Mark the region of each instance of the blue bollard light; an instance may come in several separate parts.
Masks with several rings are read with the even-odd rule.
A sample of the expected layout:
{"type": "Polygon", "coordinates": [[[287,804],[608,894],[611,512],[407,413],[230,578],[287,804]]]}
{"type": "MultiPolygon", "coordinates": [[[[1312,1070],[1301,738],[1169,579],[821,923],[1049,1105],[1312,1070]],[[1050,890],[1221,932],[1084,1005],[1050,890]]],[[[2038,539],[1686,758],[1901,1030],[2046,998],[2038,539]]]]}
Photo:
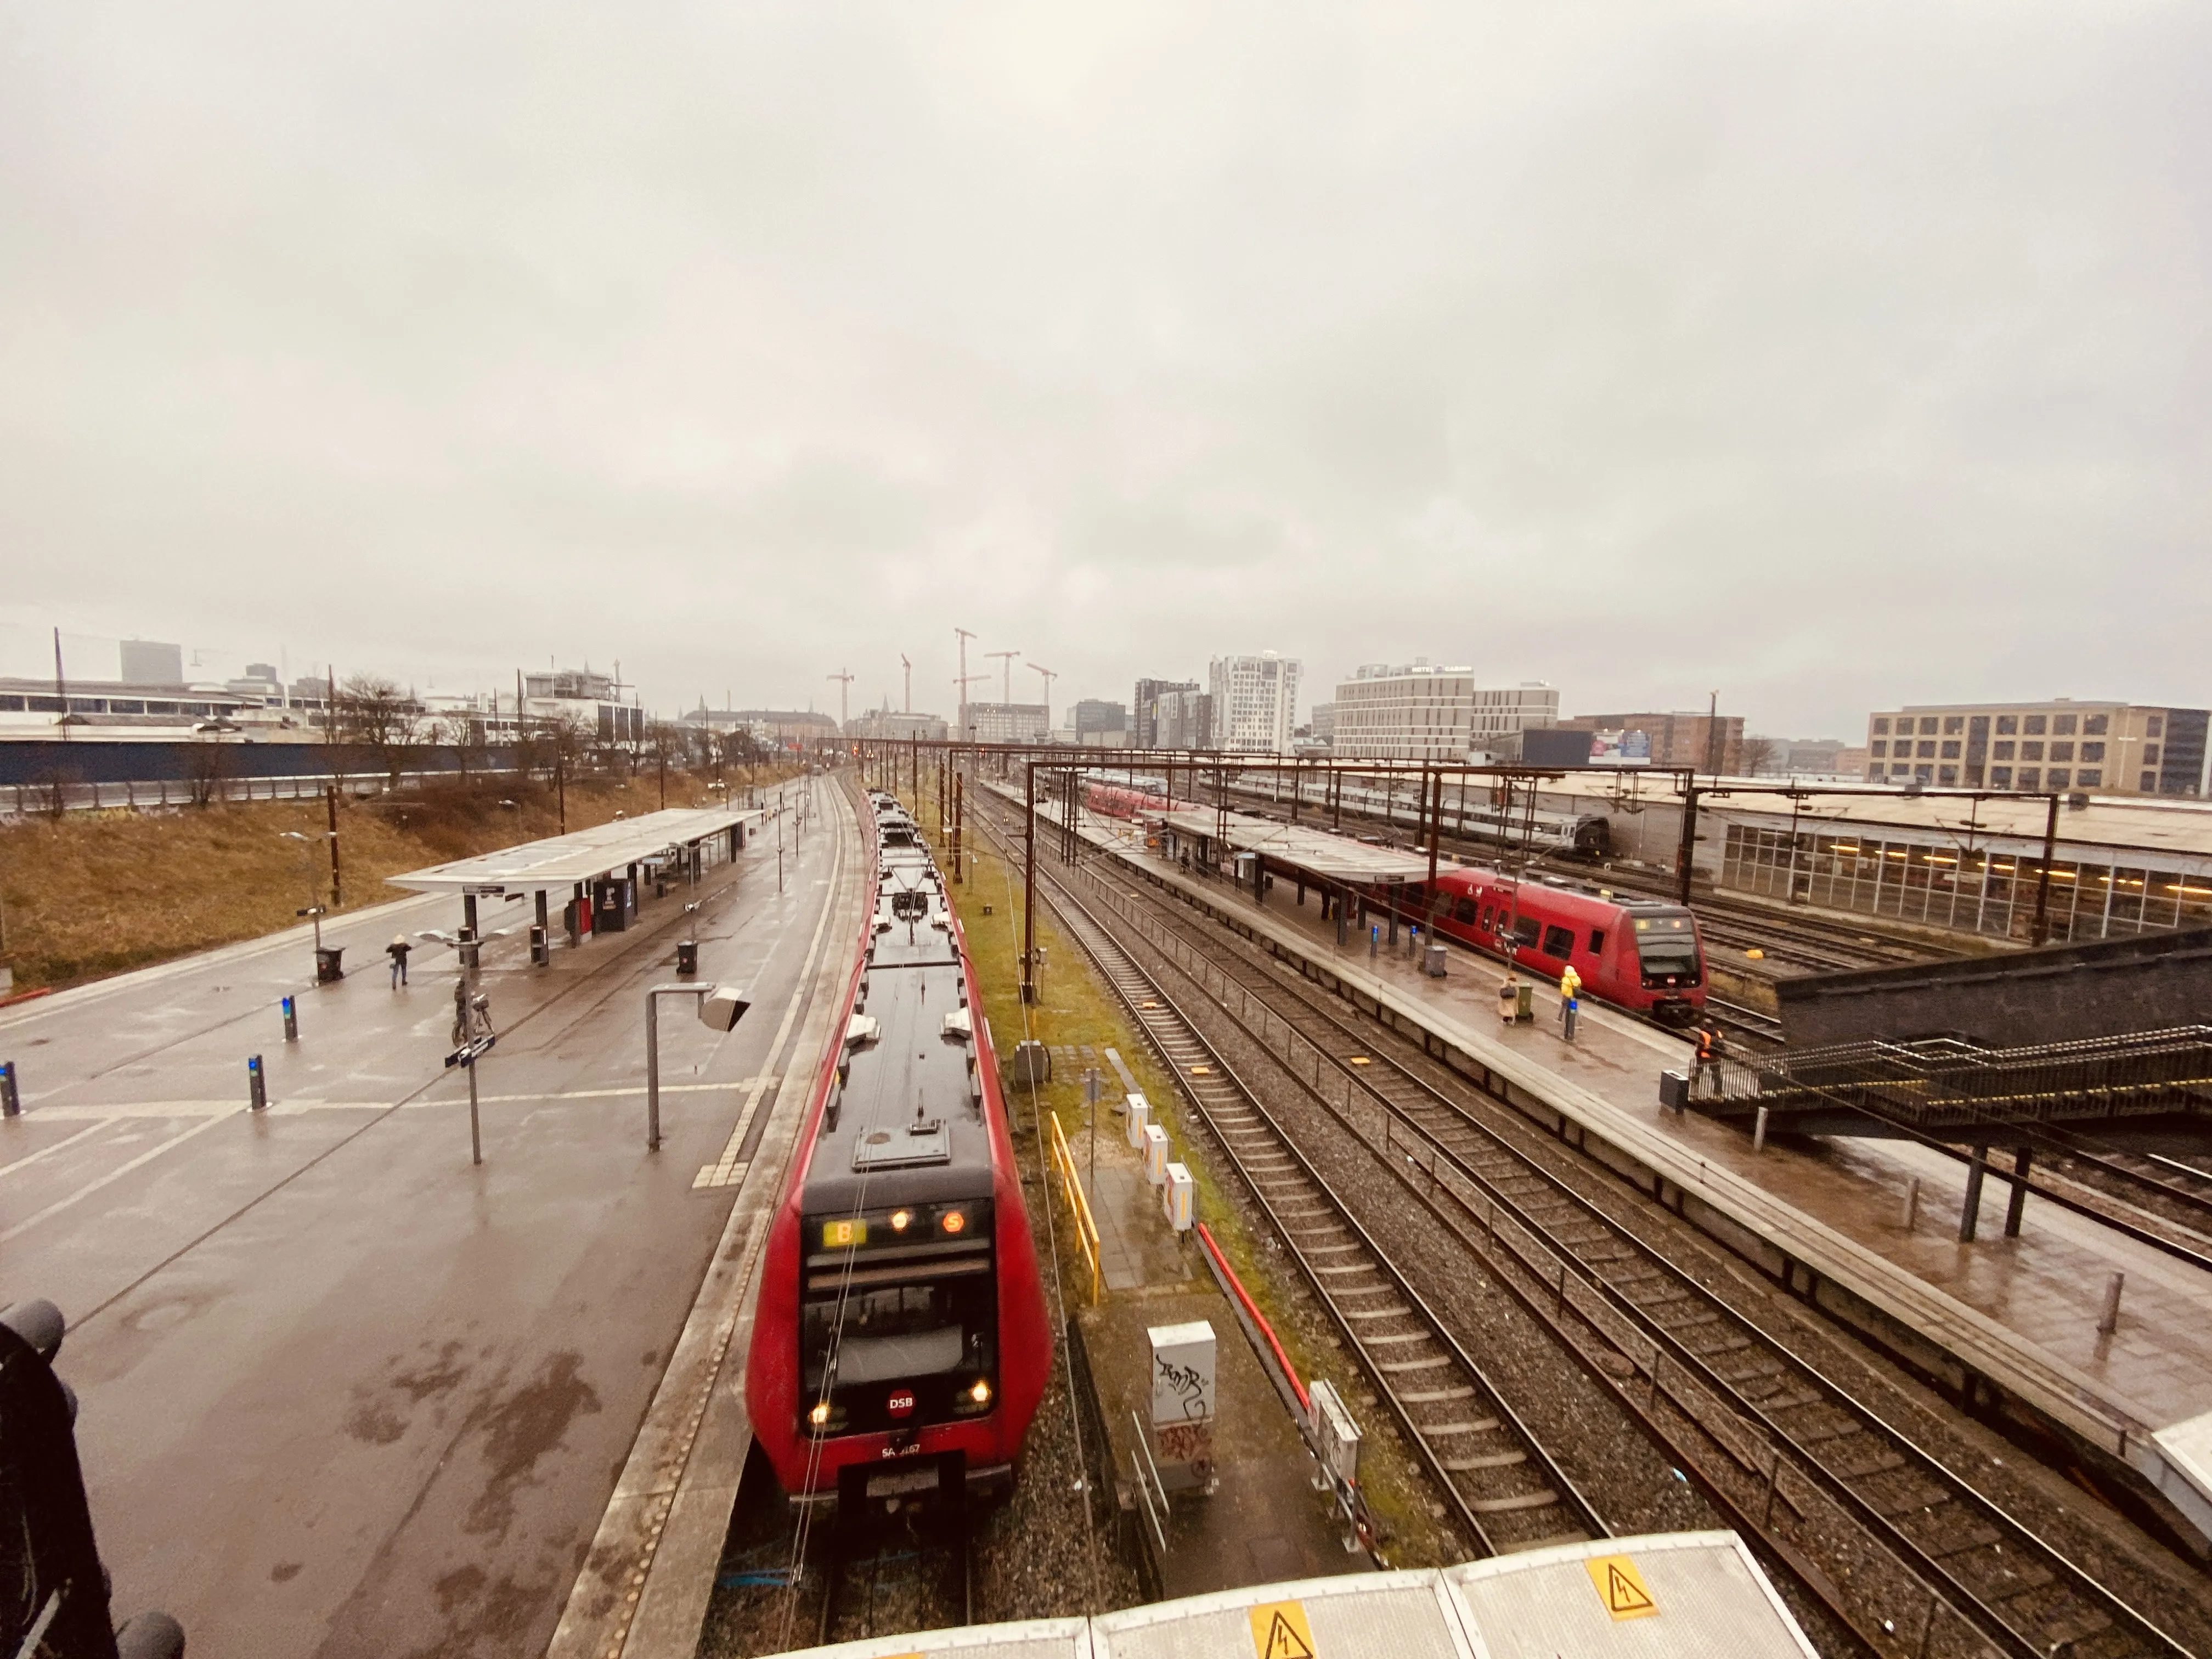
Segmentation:
{"type": "Polygon", "coordinates": [[[283,1024],[284,1037],[287,1042],[295,1042],[298,1040],[298,1024],[295,999],[289,994],[282,999],[281,1006],[283,1024]]]}
{"type": "Polygon", "coordinates": [[[266,1087],[262,1056],[256,1054],[248,1057],[247,1065],[250,1095],[250,1109],[256,1111],[264,1109],[267,1104],[266,1087]]]}
{"type": "Polygon", "coordinates": [[[11,1118],[21,1115],[21,1105],[15,1061],[0,1062],[0,1115],[11,1118]]]}

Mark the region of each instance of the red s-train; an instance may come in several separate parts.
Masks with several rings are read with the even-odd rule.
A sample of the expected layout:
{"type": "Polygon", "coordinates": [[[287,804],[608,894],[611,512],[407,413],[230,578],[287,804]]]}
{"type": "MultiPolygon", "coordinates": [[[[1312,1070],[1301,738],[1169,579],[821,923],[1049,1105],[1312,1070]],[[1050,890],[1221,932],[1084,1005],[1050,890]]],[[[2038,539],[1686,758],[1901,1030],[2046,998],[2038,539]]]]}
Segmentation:
{"type": "Polygon", "coordinates": [[[1050,1327],[987,1024],[981,1016],[963,936],[934,864],[896,802],[878,797],[876,896],[839,1011],[845,1035],[815,1083],[789,1178],[770,1227],[745,1381],[753,1431],[787,1493],[857,1504],[873,1492],[955,1492],[1007,1477],[1045,1388],[1053,1357],[1050,1327]]]}
{"type": "MultiPolygon", "coordinates": [[[[1705,964],[1694,916],[1681,906],[1655,899],[1608,896],[1589,888],[1516,879],[1491,868],[1468,866],[1438,872],[1434,924],[1438,932],[1556,980],[1571,963],[1581,976],[1584,994],[1662,1020],[1687,1021],[1704,1006],[1706,996],[1705,964]]],[[[1398,889],[1395,902],[1401,913],[1416,922],[1426,919],[1431,902],[1425,885],[1398,889]]],[[[1370,894],[1370,906],[1391,902],[1378,890],[1370,894]]]]}
{"type": "Polygon", "coordinates": [[[1103,815],[1132,819],[1148,814],[1165,814],[1177,805],[1157,786],[1158,780],[1116,784],[1096,778],[1086,778],[1084,787],[1085,806],[1103,815]]]}

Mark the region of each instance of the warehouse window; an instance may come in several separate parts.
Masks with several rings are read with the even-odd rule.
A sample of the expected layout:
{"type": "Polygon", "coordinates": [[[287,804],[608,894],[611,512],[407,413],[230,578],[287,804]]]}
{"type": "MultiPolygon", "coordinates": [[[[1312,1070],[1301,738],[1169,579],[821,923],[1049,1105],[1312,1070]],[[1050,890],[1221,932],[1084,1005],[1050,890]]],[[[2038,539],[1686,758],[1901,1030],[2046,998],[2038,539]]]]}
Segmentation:
{"type": "Polygon", "coordinates": [[[2140,791],[2146,793],[2154,792],[2156,786],[2156,774],[2149,772],[2144,772],[2140,775],[2138,787],[2140,791]]]}
{"type": "Polygon", "coordinates": [[[1964,716],[1948,716],[1943,720],[1943,734],[1948,735],[1956,735],[1964,732],[1964,716]]]}
{"type": "Polygon", "coordinates": [[[1932,741],[1923,741],[1917,744],[1917,757],[1931,759],[1935,757],[1937,745],[1932,741]]]}
{"type": "Polygon", "coordinates": [[[2001,761],[2008,761],[2014,758],[2015,745],[2013,742],[2001,740],[1993,744],[1991,752],[1994,759],[2001,761]]]}
{"type": "Polygon", "coordinates": [[[1954,765],[1947,765],[1938,768],[1938,783],[1943,787],[1956,787],[1958,781],[1958,768],[1954,765]]]}
{"type": "Polygon", "coordinates": [[[2162,737],[2163,720],[2162,715],[2154,714],[2148,717],[2146,726],[2146,734],[2148,738],[2156,738],[2162,737]]]}
{"type": "Polygon", "coordinates": [[[2076,731],[2077,717],[2071,714],[2062,714],[2052,717],[2052,731],[2054,734],[2071,735],[2076,731]]]}
{"type": "Polygon", "coordinates": [[[1934,717],[1923,717],[1919,723],[1919,731],[1922,735],[1932,736],[1937,732],[1938,720],[1934,717]]]}
{"type": "Polygon", "coordinates": [[[1873,757],[1886,757],[1887,745],[1885,740],[1876,739],[1870,744],[1870,753],[1873,757]]]}
{"type": "Polygon", "coordinates": [[[2004,789],[2010,787],[2012,783],[2012,768],[1999,765],[1991,769],[1990,775],[1990,787],[2004,789]]]}
{"type": "Polygon", "coordinates": [[[1960,741],[1954,739],[1942,742],[1941,748],[1941,758],[1955,760],[1960,757],[1961,745],[1960,741]]]}
{"type": "Polygon", "coordinates": [[[2023,732],[2030,735],[2043,735],[2046,729],[2046,717],[2039,714],[2024,716],[2023,732]]]}
{"type": "Polygon", "coordinates": [[[2020,744],[2021,758],[2027,761],[2041,761],[2044,757],[2044,744],[2039,741],[2033,742],[2023,742],[2020,744]]]}
{"type": "Polygon", "coordinates": [[[2077,772],[2076,781],[2079,787],[2087,789],[2101,787],[2101,769],[2095,768],[2083,768],[2077,772]]]}
{"type": "Polygon", "coordinates": [[[2085,735],[2100,736],[2106,734],[2109,729],[2109,715],[2100,714],[2083,716],[2081,730],[2085,735]]]}
{"type": "Polygon", "coordinates": [[[2052,768],[2048,771],[2046,783],[2048,788],[2057,790],[2067,788],[2070,781],[2070,770],[2064,768],[2052,768]]]}
{"type": "Polygon", "coordinates": [[[2145,746],[2142,757],[2143,765],[2155,767],[2160,763],[2160,749],[2159,744],[2152,744],[2145,746]]]}
{"type": "Polygon", "coordinates": [[[1872,729],[1875,733],[1886,735],[1890,731],[1890,722],[1888,717],[1875,717],[1872,722],[1872,729]]]}
{"type": "Polygon", "coordinates": [[[2018,718],[2013,715],[1998,715],[1996,728],[1999,734],[2016,734],[2018,728],[2018,718]]]}
{"type": "Polygon", "coordinates": [[[2084,762],[2101,762],[2105,757],[2105,744],[2101,742],[2085,742],[2080,745],[2080,758],[2084,762]]]}
{"type": "Polygon", "coordinates": [[[2023,791],[2034,791],[2040,787],[2040,770],[2035,768],[2022,768],[2018,774],[2018,787],[2023,791]]]}

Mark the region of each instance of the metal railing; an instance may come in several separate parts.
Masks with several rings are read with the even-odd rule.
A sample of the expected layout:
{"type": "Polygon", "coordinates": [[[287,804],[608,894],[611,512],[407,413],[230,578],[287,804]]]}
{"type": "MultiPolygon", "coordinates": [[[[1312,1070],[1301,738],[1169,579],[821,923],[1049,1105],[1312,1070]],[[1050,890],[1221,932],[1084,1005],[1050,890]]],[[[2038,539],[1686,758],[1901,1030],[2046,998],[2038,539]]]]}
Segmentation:
{"type": "Polygon", "coordinates": [[[1050,1126],[1049,1157],[1060,1178],[1064,1197],[1075,1218],[1077,1237],[1091,1273],[1091,1301],[1095,1307],[1101,1297],[1101,1238],[1073,1158],[1055,1111],[1046,1115],[1050,1126]]]}
{"type": "Polygon", "coordinates": [[[2193,1025],[2057,1043],[1993,1049],[1954,1036],[1905,1041],[1873,1040],[1719,1060],[1715,1090],[1699,1089],[1700,1103],[1757,1104],[1769,1108],[1853,1106],[1923,1127],[1990,1121],[2036,1122],[2180,1111],[2198,1113],[2212,1107],[2212,1026],[2193,1025]]]}

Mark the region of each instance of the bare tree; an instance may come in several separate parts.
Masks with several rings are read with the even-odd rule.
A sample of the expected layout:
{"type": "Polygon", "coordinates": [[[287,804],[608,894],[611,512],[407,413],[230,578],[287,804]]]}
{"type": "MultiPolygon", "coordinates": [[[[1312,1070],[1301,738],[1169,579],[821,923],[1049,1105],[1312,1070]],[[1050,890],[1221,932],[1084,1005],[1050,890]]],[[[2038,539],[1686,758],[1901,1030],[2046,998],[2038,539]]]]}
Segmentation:
{"type": "Polygon", "coordinates": [[[1741,751],[1744,775],[1759,776],[1780,769],[1776,764],[1780,757],[1780,746],[1774,738],[1760,736],[1747,736],[1741,740],[1741,751]]]}
{"type": "Polygon", "coordinates": [[[374,750],[388,777],[396,781],[409,750],[421,740],[426,729],[422,709],[414,697],[386,678],[359,674],[348,679],[338,689],[333,699],[333,722],[342,739],[362,744],[374,750]]]}
{"type": "Polygon", "coordinates": [[[202,740],[184,744],[183,765],[193,805],[204,808],[220,794],[222,783],[232,773],[232,757],[229,750],[218,740],[202,740]]]}

